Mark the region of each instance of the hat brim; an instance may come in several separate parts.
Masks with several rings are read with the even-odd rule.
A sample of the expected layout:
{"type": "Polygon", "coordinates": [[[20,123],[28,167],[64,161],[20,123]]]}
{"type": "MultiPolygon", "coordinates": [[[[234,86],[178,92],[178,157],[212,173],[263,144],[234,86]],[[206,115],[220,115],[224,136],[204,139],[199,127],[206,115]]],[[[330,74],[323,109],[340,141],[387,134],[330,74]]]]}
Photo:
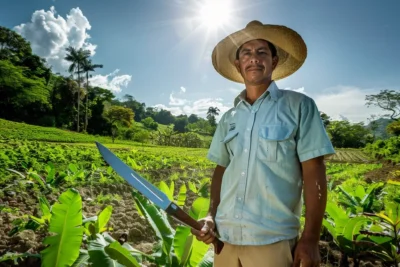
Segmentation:
{"type": "Polygon", "coordinates": [[[236,58],[236,51],[240,46],[249,41],[257,39],[262,39],[271,42],[277,49],[277,54],[279,58],[278,64],[272,74],[272,80],[278,80],[287,77],[297,71],[303,64],[307,56],[307,48],[305,42],[299,34],[293,30],[287,27],[279,25],[267,25],[259,24],[249,26],[228,36],[219,42],[214,49],[212,55],[212,62],[215,69],[219,73],[224,77],[235,82],[244,83],[243,78],[236,68],[234,62],[236,58]]]}

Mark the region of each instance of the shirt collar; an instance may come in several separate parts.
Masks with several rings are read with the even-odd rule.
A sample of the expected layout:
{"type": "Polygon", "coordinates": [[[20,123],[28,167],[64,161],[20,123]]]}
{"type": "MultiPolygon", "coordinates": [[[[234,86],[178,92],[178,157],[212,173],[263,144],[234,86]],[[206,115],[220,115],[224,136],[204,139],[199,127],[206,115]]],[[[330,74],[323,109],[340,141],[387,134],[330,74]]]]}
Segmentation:
{"type": "MultiPolygon", "coordinates": [[[[281,95],[282,94],[276,84],[275,81],[272,81],[270,85],[267,89],[257,100],[260,100],[270,95],[272,100],[275,101],[277,101],[281,95]]],[[[234,107],[237,107],[238,104],[246,100],[246,89],[245,89],[235,98],[234,103],[234,107]]]]}

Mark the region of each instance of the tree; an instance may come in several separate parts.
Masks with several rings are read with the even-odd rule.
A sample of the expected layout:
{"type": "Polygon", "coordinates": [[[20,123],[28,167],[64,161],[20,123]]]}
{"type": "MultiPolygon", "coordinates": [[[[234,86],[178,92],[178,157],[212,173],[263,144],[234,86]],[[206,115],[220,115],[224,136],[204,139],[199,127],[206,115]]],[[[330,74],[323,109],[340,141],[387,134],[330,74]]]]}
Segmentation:
{"type": "Polygon", "coordinates": [[[325,113],[324,112],[320,112],[320,115],[321,119],[323,122],[325,128],[329,125],[330,121],[330,117],[325,113]]]}
{"type": "Polygon", "coordinates": [[[119,106],[111,106],[105,113],[105,117],[108,119],[112,126],[112,136],[113,142],[114,142],[118,126],[117,124],[120,123],[124,125],[125,126],[130,127],[132,123],[134,115],[132,110],[131,109],[119,106]]]}
{"type": "Polygon", "coordinates": [[[367,95],[366,98],[367,103],[365,104],[368,106],[377,106],[384,110],[388,111],[391,113],[389,114],[385,114],[384,116],[396,121],[400,119],[399,117],[400,115],[400,92],[397,92],[393,90],[389,90],[385,89],[387,90],[381,90],[380,94],[372,95],[367,95]]]}
{"type": "Polygon", "coordinates": [[[195,114],[191,114],[188,118],[188,123],[196,123],[199,119],[199,117],[195,114]]]}
{"type": "MultiPolygon", "coordinates": [[[[85,62],[89,58],[90,54],[90,50],[83,50],[81,47],[78,51],[75,47],[69,46],[70,47],[66,48],[67,54],[65,58],[65,60],[66,60],[72,63],[71,64],[68,71],[71,73],[77,73],[78,75],[78,87],[81,88],[81,79],[80,75],[82,72],[83,66],[85,62]]],[[[79,132],[80,120],[79,122],[80,110],[80,89],[78,89],[77,104],[77,132],[79,132]]]]}
{"type": "Polygon", "coordinates": [[[212,126],[216,126],[216,119],[215,117],[219,115],[220,109],[219,111],[218,107],[209,107],[208,111],[207,112],[207,118],[209,121],[211,125],[212,126]]]}
{"type": "Polygon", "coordinates": [[[389,124],[386,128],[387,132],[396,136],[400,136],[400,119],[399,121],[395,121],[389,124]]]}
{"type": "Polygon", "coordinates": [[[186,132],[186,127],[188,124],[188,119],[186,115],[182,116],[178,116],[175,120],[174,127],[174,131],[176,131],[180,133],[182,133],[186,132]]]}
{"type": "Polygon", "coordinates": [[[370,131],[370,130],[366,128],[362,122],[360,123],[351,124],[349,121],[331,121],[327,128],[327,131],[331,139],[331,141],[334,147],[343,148],[359,148],[363,147],[368,143],[373,141],[373,136],[370,131]]]}
{"type": "Polygon", "coordinates": [[[158,123],[153,120],[153,118],[149,117],[146,118],[141,121],[143,124],[145,128],[153,130],[157,130],[158,128],[158,123]]]}
{"type": "Polygon", "coordinates": [[[82,73],[86,73],[86,87],[85,114],[85,118],[84,129],[85,133],[87,131],[88,119],[88,101],[89,83],[89,72],[94,72],[96,68],[103,68],[103,65],[99,64],[93,64],[91,60],[90,59],[86,59],[83,63],[82,68],[82,73]]]}

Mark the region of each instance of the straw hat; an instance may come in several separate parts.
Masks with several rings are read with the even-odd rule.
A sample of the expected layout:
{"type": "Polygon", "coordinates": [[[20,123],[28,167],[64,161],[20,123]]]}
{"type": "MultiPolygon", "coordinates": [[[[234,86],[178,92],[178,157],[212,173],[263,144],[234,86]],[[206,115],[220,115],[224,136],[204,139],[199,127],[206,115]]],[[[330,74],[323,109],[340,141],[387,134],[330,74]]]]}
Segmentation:
{"type": "Polygon", "coordinates": [[[278,25],[272,25],[266,24],[264,25],[260,22],[255,20],[247,24],[246,28],[231,34],[218,43],[214,49],[212,55],[212,62],[215,69],[219,73],[224,77],[235,82],[244,83],[243,77],[241,75],[237,70],[234,64],[237,49],[246,42],[256,39],[263,39],[269,41],[276,47],[279,60],[278,64],[272,74],[272,80],[278,80],[284,78],[292,74],[300,68],[304,62],[307,56],[307,48],[305,43],[299,34],[293,30],[284,26],[278,25]]]}

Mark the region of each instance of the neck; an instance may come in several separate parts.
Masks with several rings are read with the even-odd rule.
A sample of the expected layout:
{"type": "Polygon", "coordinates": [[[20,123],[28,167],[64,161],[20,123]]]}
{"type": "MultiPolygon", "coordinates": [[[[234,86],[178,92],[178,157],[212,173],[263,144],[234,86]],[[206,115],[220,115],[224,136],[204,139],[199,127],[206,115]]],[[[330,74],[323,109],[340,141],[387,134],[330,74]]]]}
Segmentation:
{"type": "Polygon", "coordinates": [[[246,84],[246,99],[248,103],[253,104],[268,88],[272,82],[271,80],[266,83],[254,85],[248,84],[246,84]]]}

